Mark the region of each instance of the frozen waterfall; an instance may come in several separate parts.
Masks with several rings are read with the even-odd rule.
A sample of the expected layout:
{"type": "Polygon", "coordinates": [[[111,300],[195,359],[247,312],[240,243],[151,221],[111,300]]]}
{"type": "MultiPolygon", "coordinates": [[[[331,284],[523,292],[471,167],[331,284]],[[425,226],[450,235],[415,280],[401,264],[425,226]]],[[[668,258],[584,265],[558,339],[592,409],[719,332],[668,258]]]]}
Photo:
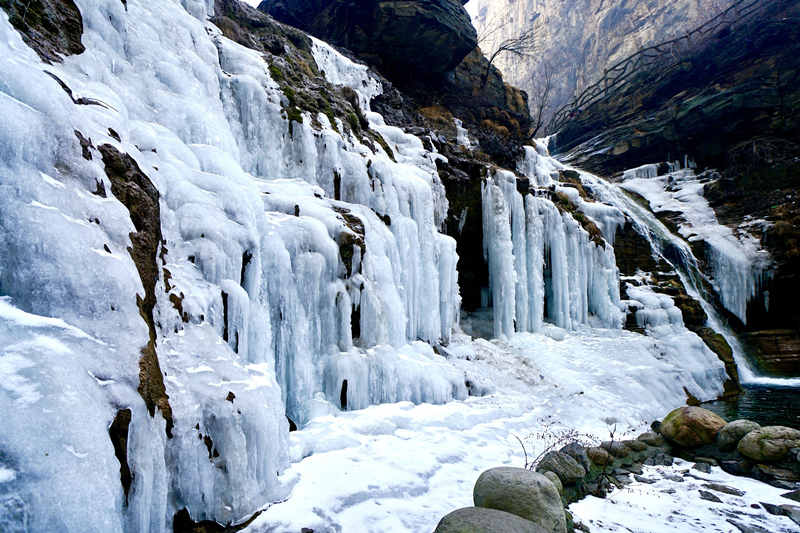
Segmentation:
{"type": "MultiPolygon", "coordinates": [[[[538,184],[550,183],[550,188],[538,188],[524,194],[517,190],[517,177],[511,172],[497,169],[482,187],[484,254],[489,266],[489,286],[492,296],[494,332],[495,336],[509,336],[516,331],[538,332],[546,320],[562,328],[571,329],[582,323],[609,328],[621,328],[624,314],[620,303],[618,273],[612,247],[603,242],[597,243],[570,213],[562,211],[547,197],[557,189],[548,176],[544,179],[541,173],[531,172],[528,176],[538,184]]],[[[540,170],[547,160],[526,165],[529,169],[540,170]]]]}
{"type": "Polygon", "coordinates": [[[387,401],[441,402],[467,396],[462,373],[443,367],[443,358],[415,341],[446,342],[459,314],[456,242],[439,232],[448,204],[434,164],[438,156],[424,149],[420,140],[386,124],[367,105],[381,87],[366,71],[323,43],[313,41],[313,56],[330,81],[353,88],[372,129],[381,135],[394,154],[366,145],[322,114],[289,125],[284,108],[286,100],[261,54],[228,40],[209,20],[211,2],[202,1],[76,0],[83,19],[85,52],[54,65],[43,64],[0,11],[0,228],[0,325],[2,400],[6,417],[0,432],[0,466],[13,474],[0,487],[0,526],[25,522],[33,530],[108,531],[166,531],[176,511],[186,507],[193,519],[236,523],[261,506],[286,494],[276,475],[287,464],[287,415],[300,426],[316,415],[387,401]],[[140,351],[148,342],[148,328],[136,304],[144,289],[128,249],[134,229],[127,208],[114,198],[99,149],[102,144],[129,156],[158,192],[161,238],[155,270],[154,344],[171,410],[171,438],[159,411],[152,417],[138,392],[140,351]],[[109,437],[109,426],[118,419],[128,440],[117,458],[109,437]],[[120,460],[135,474],[125,494],[120,486],[120,460]],[[91,98],[102,105],[76,105],[54,76],[77,97],[91,98]],[[44,460],[29,453],[32,447],[50,455],[44,460]]]}

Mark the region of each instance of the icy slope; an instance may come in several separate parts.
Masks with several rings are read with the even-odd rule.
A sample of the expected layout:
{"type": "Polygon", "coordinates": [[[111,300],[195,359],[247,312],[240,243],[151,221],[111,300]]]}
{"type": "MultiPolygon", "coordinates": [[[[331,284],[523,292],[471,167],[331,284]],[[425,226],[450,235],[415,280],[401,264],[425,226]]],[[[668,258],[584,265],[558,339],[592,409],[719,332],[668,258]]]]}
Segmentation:
{"type": "Polygon", "coordinates": [[[742,231],[736,232],[718,222],[713,210],[703,196],[704,185],[710,181],[709,176],[699,175],[691,168],[680,168],[676,161],[669,173],[658,176],[657,165],[652,164],[629,170],[624,173],[621,187],[645,197],[654,213],[678,214],[682,219],[678,222],[680,234],[689,241],[702,241],[706,243],[706,258],[709,263],[712,280],[724,306],[746,325],[748,302],[762,296],[768,309],[768,294],[762,294],[763,279],[768,275],[769,256],[754,236],[742,231]]]}
{"type": "Polygon", "coordinates": [[[570,428],[607,440],[613,428],[618,436],[645,430],[653,419],[686,400],[682,385],[712,397],[721,392],[721,366],[712,354],[705,360],[677,330],[665,341],[622,330],[579,328],[572,333],[547,324],[541,333],[517,333],[507,341],[470,340],[458,335],[448,349],[455,355],[449,362],[472,377],[476,375],[493,394],[440,405],[400,403],[386,404],[315,419],[306,427],[290,434],[290,466],[285,475],[293,486],[287,500],[271,506],[245,530],[252,533],[298,531],[305,526],[319,532],[431,532],[442,516],[457,508],[472,505],[472,488],[481,471],[499,465],[523,466],[524,456],[515,435],[525,440],[529,455],[540,452],[543,441],[528,436],[549,427],[553,431],[570,428]]]}
{"type": "MultiPolygon", "coordinates": [[[[426,373],[428,365],[441,366],[441,357],[429,352],[358,349],[383,344],[399,346],[418,338],[433,342],[448,338],[458,307],[455,242],[436,231],[447,208],[432,156],[417,139],[388,126],[365,108],[370,122],[392,146],[395,161],[380,148],[370,149],[320,115],[318,131],[307,120],[288,126],[280,92],[260,54],[229,41],[207,19],[210,3],[195,1],[157,3],[79,0],[86,51],[57,65],[44,65],[0,13],[0,242],[0,291],[3,307],[0,405],[8,416],[0,431],[0,522],[3,529],[25,524],[32,530],[111,531],[169,530],[175,511],[186,507],[194,520],[239,521],[284,493],[275,475],[287,464],[287,412],[298,425],[345,402],[358,408],[374,401],[442,401],[466,395],[465,385],[450,372],[426,373]],[[157,192],[162,240],[158,247],[152,324],[136,303],[147,291],[129,251],[134,224],[106,172],[105,151],[127,155],[157,192]],[[138,391],[142,348],[154,345],[161,373],[169,405],[150,413],[138,391]],[[125,438],[116,453],[108,429],[114,420],[125,438]],[[336,175],[340,178],[341,200],[332,200],[336,175]],[[80,97],[91,98],[98,105],[76,105],[80,97]],[[127,487],[120,465],[132,473],[127,487]]],[[[376,86],[364,69],[317,42],[314,53],[330,80],[354,86],[364,107],[376,86]]]]}

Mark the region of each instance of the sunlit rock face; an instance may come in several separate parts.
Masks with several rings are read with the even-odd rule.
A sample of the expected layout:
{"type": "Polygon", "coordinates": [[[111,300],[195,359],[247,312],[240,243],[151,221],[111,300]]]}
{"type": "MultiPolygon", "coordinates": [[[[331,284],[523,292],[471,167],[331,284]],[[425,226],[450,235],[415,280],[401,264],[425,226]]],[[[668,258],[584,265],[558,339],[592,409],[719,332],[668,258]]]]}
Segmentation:
{"type": "Polygon", "coordinates": [[[575,94],[602,77],[604,70],[643,47],[655,44],[681,34],[705,21],[708,17],[730,5],[731,0],[682,0],[672,1],[658,0],[610,2],[603,0],[471,0],[466,7],[478,32],[480,47],[490,54],[502,40],[517,36],[537,20],[538,24],[538,51],[530,57],[518,57],[508,54],[498,56],[496,63],[508,81],[528,92],[532,100],[540,88],[539,83],[547,67],[553,72],[554,88],[549,109],[553,110],[568,102],[575,94]]]}

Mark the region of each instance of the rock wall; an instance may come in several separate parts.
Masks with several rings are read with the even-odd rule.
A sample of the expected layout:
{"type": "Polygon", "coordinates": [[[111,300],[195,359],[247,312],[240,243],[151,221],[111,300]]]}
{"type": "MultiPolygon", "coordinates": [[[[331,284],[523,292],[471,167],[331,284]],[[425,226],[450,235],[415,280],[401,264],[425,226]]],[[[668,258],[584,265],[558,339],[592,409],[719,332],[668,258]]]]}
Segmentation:
{"type": "MultiPolygon", "coordinates": [[[[800,97],[797,82],[800,77],[800,37],[794,21],[800,12],[800,1],[755,2],[753,14],[738,25],[714,33],[688,51],[667,74],[657,68],[634,73],[627,87],[575,113],[559,132],[553,148],[563,160],[605,176],[620,176],[622,171],[648,163],[678,158],[695,161],[699,169],[717,169],[718,175],[708,176],[701,192],[721,224],[750,233],[769,253],[773,261],[760,290],[765,298],[754,298],[739,316],[728,316],[734,326],[749,333],[761,332],[749,346],[765,363],[765,369],[793,375],[800,373],[797,353],[789,354],[796,341],[784,342],[788,338],[796,338],[800,317],[796,308],[798,260],[798,209],[796,192],[800,177],[795,166],[800,153],[800,97]],[[779,352],[780,364],[769,363],[779,352]],[[780,334],[769,341],[770,333],[780,330],[780,334]]],[[[714,263],[708,248],[698,239],[692,244],[696,255],[703,263],[714,263]]],[[[670,221],[667,212],[661,213],[664,224],[682,224],[680,218],[670,221]]]]}
{"type": "Polygon", "coordinates": [[[539,91],[540,81],[547,67],[553,72],[554,86],[550,110],[555,109],[570,101],[574,95],[601,77],[605,69],[643,47],[671,38],[701,23],[712,13],[728,6],[732,0],[678,0],[667,2],[663,0],[471,0],[466,7],[478,31],[479,44],[484,51],[490,53],[504,39],[517,36],[535,22],[540,25],[537,31],[538,49],[534,55],[522,58],[506,54],[498,56],[496,63],[509,82],[528,92],[532,100],[539,91]]]}

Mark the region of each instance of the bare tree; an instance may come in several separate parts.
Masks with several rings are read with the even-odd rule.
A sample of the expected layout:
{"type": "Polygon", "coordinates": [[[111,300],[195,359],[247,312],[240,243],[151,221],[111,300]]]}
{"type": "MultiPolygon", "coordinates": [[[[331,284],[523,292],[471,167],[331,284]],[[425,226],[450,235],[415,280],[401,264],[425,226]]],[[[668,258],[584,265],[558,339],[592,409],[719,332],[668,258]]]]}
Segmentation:
{"type": "MultiPolygon", "coordinates": [[[[494,36],[505,28],[509,24],[510,19],[504,16],[495,15],[490,20],[486,21],[482,24],[477,36],[477,42],[479,46],[491,40],[494,40],[494,36]]],[[[505,13],[501,13],[501,15],[505,15],[505,13]]]]}
{"type": "MultiPolygon", "coordinates": [[[[533,55],[536,51],[538,47],[537,35],[540,26],[539,21],[539,15],[535,13],[531,25],[519,34],[519,35],[502,40],[488,57],[488,64],[482,80],[482,86],[486,85],[493,62],[500,54],[508,54],[520,57],[525,57],[533,55]]],[[[502,25],[493,30],[489,35],[484,35],[484,40],[504,26],[502,25]]]]}
{"type": "Polygon", "coordinates": [[[532,82],[533,92],[531,96],[531,117],[533,121],[530,138],[535,138],[543,126],[545,118],[549,109],[553,88],[553,70],[551,66],[548,62],[544,62],[541,69],[537,69],[540,73],[534,74],[532,82]]]}

